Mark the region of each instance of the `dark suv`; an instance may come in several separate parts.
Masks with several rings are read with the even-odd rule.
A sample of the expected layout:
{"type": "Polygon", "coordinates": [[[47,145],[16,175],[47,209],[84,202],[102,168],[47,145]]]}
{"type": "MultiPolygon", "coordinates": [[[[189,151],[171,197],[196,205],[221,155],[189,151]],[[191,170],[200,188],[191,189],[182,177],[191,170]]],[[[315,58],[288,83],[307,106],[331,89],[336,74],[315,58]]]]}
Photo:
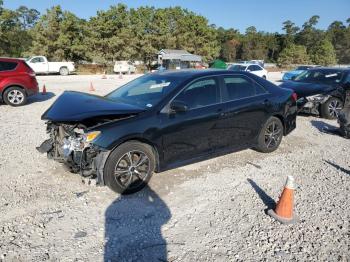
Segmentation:
{"type": "Polygon", "coordinates": [[[27,100],[27,97],[35,94],[39,91],[37,80],[36,80],[34,71],[27,65],[25,61],[20,59],[6,58],[0,58],[0,100],[11,106],[20,106],[25,104],[27,100]]]}

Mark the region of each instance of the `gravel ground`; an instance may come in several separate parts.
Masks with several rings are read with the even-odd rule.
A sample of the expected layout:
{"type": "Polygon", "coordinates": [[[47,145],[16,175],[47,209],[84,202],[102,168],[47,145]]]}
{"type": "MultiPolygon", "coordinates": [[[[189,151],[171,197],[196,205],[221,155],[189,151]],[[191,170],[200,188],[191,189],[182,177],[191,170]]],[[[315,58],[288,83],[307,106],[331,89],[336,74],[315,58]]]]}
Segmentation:
{"type": "MultiPolygon", "coordinates": [[[[35,148],[46,138],[44,122],[40,121],[40,116],[64,89],[77,90],[87,92],[91,81],[96,89],[95,94],[105,94],[135,76],[125,76],[121,79],[112,75],[103,81],[100,76],[38,76],[40,87],[45,83],[48,95],[32,97],[28,105],[18,108],[0,105],[0,176],[2,181],[0,185],[0,261],[248,261],[287,261],[349,261],[349,235],[350,141],[324,132],[328,127],[337,126],[336,122],[309,116],[298,117],[296,130],[284,139],[279,149],[272,154],[262,154],[249,149],[154,175],[149,186],[145,190],[130,196],[118,196],[106,187],[97,187],[82,181],[80,177],[65,171],[61,165],[36,152],[35,148]],[[299,221],[292,225],[282,225],[265,214],[266,209],[273,206],[283,187],[287,175],[293,175],[297,184],[295,192],[295,210],[299,221]]],[[[270,74],[271,80],[278,80],[280,73],[270,74]]]]}

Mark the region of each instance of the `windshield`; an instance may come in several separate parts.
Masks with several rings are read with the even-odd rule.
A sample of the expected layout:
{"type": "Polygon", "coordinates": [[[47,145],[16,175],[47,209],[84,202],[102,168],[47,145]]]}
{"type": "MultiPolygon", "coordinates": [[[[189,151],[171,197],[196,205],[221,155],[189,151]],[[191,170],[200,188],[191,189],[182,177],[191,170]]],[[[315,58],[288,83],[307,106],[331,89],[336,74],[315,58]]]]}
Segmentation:
{"type": "Polygon", "coordinates": [[[245,70],[247,67],[248,66],[238,65],[233,65],[228,69],[238,71],[245,71],[245,70]]]}
{"type": "Polygon", "coordinates": [[[174,90],[182,80],[182,78],[173,76],[153,74],[147,74],[132,81],[122,86],[106,96],[108,98],[126,103],[140,106],[144,108],[150,108],[154,106],[160,102],[170,91],[174,90]]]}
{"type": "Polygon", "coordinates": [[[342,72],[331,70],[333,71],[321,70],[323,71],[313,70],[309,70],[302,73],[295,78],[295,81],[306,82],[313,82],[332,83],[339,83],[341,80],[342,76],[342,72]]]}

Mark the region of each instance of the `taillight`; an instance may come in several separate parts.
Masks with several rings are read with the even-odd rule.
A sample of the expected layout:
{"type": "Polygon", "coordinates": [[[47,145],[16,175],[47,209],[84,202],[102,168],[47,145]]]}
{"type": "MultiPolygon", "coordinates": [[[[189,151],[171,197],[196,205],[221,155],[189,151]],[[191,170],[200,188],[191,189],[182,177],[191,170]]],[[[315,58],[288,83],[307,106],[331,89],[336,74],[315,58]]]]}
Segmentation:
{"type": "Polygon", "coordinates": [[[27,73],[32,77],[35,77],[36,75],[34,71],[30,72],[27,73]]]}
{"type": "Polygon", "coordinates": [[[298,98],[297,94],[294,92],[291,97],[292,97],[293,101],[296,102],[298,98]]]}

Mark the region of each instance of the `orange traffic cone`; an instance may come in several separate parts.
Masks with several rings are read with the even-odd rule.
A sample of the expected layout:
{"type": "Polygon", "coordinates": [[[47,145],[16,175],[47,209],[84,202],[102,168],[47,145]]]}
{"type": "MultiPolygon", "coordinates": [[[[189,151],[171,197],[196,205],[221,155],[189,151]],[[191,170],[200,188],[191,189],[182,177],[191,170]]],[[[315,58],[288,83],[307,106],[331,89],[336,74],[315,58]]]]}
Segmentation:
{"type": "Polygon", "coordinates": [[[286,184],[277,204],[275,210],[270,209],[269,211],[268,209],[268,214],[280,222],[284,224],[288,224],[293,223],[297,220],[296,219],[293,215],[293,199],[294,191],[295,187],[294,186],[294,178],[291,176],[287,176],[286,184]]]}
{"type": "Polygon", "coordinates": [[[89,91],[96,91],[93,86],[92,82],[90,82],[90,86],[89,91]]]}
{"type": "Polygon", "coordinates": [[[42,95],[46,95],[47,91],[46,93],[46,89],[45,84],[43,86],[42,95]]]}
{"type": "Polygon", "coordinates": [[[104,70],[102,77],[102,79],[107,79],[106,74],[106,72],[104,70]]]}

